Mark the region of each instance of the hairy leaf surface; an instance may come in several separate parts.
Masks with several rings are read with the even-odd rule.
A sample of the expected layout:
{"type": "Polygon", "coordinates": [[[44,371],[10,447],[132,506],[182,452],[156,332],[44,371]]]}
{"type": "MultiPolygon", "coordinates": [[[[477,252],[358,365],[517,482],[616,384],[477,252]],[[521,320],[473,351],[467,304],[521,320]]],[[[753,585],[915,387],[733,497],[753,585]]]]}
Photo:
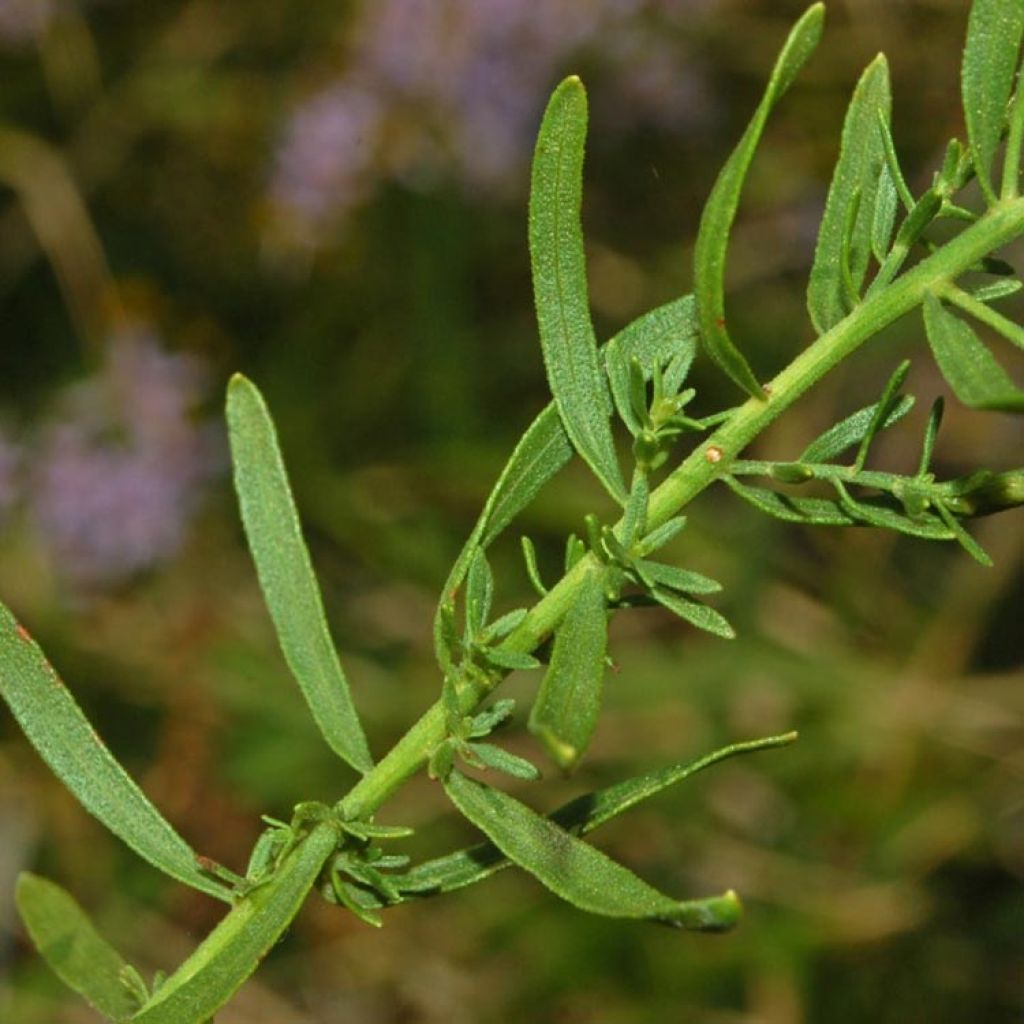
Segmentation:
{"type": "Polygon", "coordinates": [[[583,159],[587,122],[587,97],[581,81],[571,76],[557,87],[550,100],[541,125],[533,161],[529,219],[529,235],[534,291],[541,344],[549,383],[564,426],[574,446],[612,496],[622,505],[627,496],[613,443],[609,419],[611,410],[590,315],[583,241],[580,219],[583,159]]]}
{"type": "Polygon", "coordinates": [[[992,182],[992,166],[1007,119],[1007,106],[1010,99],[1024,31],[1024,0],[972,0],[961,77],[963,104],[968,137],[973,153],[975,169],[983,191],[990,202],[997,201],[992,182]]]}
{"type": "Polygon", "coordinates": [[[23,871],[18,877],[15,896],[18,911],[35,946],[58,977],[97,1010],[114,1021],[125,1021],[139,1008],[139,1002],[122,980],[131,968],[121,956],[98,932],[79,904],[59,885],[37,875],[23,871]]]}
{"type": "Polygon", "coordinates": [[[374,764],[337,653],[331,640],[320,592],[302,534],[271,416],[257,387],[237,373],[228,387],[227,415],[235,484],[245,530],[261,586],[285,658],[328,745],[344,760],[363,773],[374,764]]]}
{"type": "Polygon", "coordinates": [[[969,407],[1010,412],[1024,412],[1024,390],[1018,389],[984,344],[980,340],[971,326],[946,310],[936,296],[928,293],[924,301],[924,318],[928,339],[937,364],[944,377],[959,400],[969,407]]]}
{"type": "Polygon", "coordinates": [[[83,807],[148,862],[187,885],[230,903],[231,895],[227,887],[203,873],[197,865],[197,855],[132,780],[104,744],[34,640],[6,607],[0,604],[0,693],[34,748],[83,807]]]}
{"type": "Polygon", "coordinates": [[[550,663],[531,711],[528,728],[543,742],[552,760],[565,770],[576,764],[588,746],[600,712],[607,647],[607,618],[603,573],[591,573],[583,580],[576,598],[556,631],[550,663]]]}
{"type": "MultiPolygon", "coordinates": [[[[845,317],[852,307],[847,283],[859,292],[865,278],[872,249],[880,176],[885,168],[885,143],[879,118],[888,123],[892,114],[888,64],[880,53],[864,72],[856,88],[845,118],[839,156],[834,172],[818,237],[807,297],[809,314],[818,334],[824,333],[845,317]],[[857,207],[855,219],[846,239],[849,212],[856,201],[857,207]]],[[[895,189],[890,180],[886,201],[895,209],[895,189]]]]}
{"type": "Polygon", "coordinates": [[[708,899],[682,902],[671,899],[601,852],[503,792],[481,784],[453,770],[445,781],[445,791],[462,814],[482,831],[508,858],[525,869],[555,894],[579,908],[600,915],[624,918],[654,919],[692,929],[718,931],[730,929],[739,919],[739,900],[732,891],[708,899]]]}

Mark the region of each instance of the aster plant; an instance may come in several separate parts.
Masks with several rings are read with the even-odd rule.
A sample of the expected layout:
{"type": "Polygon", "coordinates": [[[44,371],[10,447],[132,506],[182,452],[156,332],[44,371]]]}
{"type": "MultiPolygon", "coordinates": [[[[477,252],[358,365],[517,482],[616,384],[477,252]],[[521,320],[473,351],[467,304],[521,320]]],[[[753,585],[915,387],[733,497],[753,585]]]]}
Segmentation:
{"type": "Polygon", "coordinates": [[[243,873],[196,855],[126,774],[93,730],[25,627],[7,609],[0,610],[0,692],[39,753],[86,808],[154,867],[230,906],[223,920],[175,972],[147,982],[94,928],[72,897],[53,882],[25,873],[17,885],[17,904],[30,936],[57,974],[110,1020],[160,1024],[208,1022],[249,976],[313,891],[370,924],[379,924],[391,906],[472,885],[513,864],[533,875],[556,895],[593,914],[661,922],[696,931],[724,931],[736,925],[741,908],[735,892],[683,900],[661,893],[583,838],[630,807],[724,758],[790,743],[792,734],[747,741],[589,793],[545,816],[492,783],[496,774],[536,780],[538,768],[495,741],[495,731],[514,714],[513,701],[493,696],[510,671],[538,672],[539,685],[528,716],[528,727],[556,767],[569,772],[585,756],[601,709],[610,616],[621,609],[660,604],[697,629],[728,639],[734,629],[707,600],[722,588],[714,579],[658,559],[659,549],[686,528],[685,508],[716,482],[766,515],[804,526],[875,528],[957,545],[983,565],[990,559],[968,530],[972,519],[1024,504],[1024,469],[982,467],[960,478],[941,480],[931,468],[944,406],[933,402],[916,463],[900,474],[871,467],[872,448],[880,433],[896,428],[914,402],[902,390],[907,364],[897,366],[879,394],[793,454],[777,460],[743,459],[748,444],[828,373],[903,315],[918,315],[933,356],[957,401],[976,409],[1019,414],[1024,397],[975,328],[979,323],[1002,341],[1024,348],[1024,331],[997,309],[1022,283],[997,252],[1024,233],[1024,199],[1020,194],[1024,91],[1018,70],[1024,27],[1024,0],[974,0],[961,71],[967,141],[952,140],[928,188],[915,196],[905,181],[891,132],[888,64],[881,55],[865,69],[850,102],[811,270],[806,302],[816,339],[768,382],[756,374],[729,330],[724,297],[725,257],[742,187],[769,114],[812,54],[823,30],[824,6],[815,3],[795,25],[781,49],[761,102],[710,192],[695,245],[694,293],[652,310],[599,347],[590,318],[579,208],[588,101],[579,78],[566,78],[550,98],[535,148],[529,215],[529,239],[540,340],[552,398],[519,440],[442,589],[433,623],[441,696],[382,758],[373,757],[330,635],[268,409],[254,383],[237,375],[228,387],[227,414],[235,481],[245,530],[282,650],[325,741],[361,777],[336,803],[299,802],[290,821],[268,819],[243,873]],[[614,517],[588,516],[579,536],[568,537],[562,578],[543,581],[529,539],[522,541],[526,570],[539,596],[534,605],[497,613],[488,550],[549,480],[578,456],[615,503],[614,517]],[[412,865],[400,847],[411,829],[377,823],[375,815],[402,783],[425,769],[457,810],[484,834],[482,844],[412,865]],[[743,396],[739,405],[698,414],[687,377],[698,350],[710,357],[743,396]],[[631,436],[631,471],[624,473],[615,434],[631,436]],[[971,181],[980,189],[977,204],[961,199],[971,181]],[[957,230],[932,234],[940,220],[957,230]]]}

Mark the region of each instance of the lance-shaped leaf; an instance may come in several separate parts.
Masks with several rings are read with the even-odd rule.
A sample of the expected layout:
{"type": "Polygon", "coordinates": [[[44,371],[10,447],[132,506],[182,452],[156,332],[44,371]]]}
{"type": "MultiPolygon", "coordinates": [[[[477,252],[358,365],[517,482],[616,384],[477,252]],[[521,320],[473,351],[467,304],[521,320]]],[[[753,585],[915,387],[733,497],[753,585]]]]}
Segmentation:
{"type": "Polygon", "coordinates": [[[482,549],[477,549],[470,563],[468,574],[466,597],[466,629],[468,637],[475,638],[482,633],[490,613],[494,591],[494,581],[491,569],[482,549]]]}
{"type": "Polygon", "coordinates": [[[261,586],[285,658],[328,745],[351,766],[364,773],[372,767],[372,759],[337,653],[331,640],[319,589],[302,534],[271,416],[257,387],[237,373],[228,385],[227,416],[235,485],[245,530],[261,586]]]}
{"type": "MultiPolygon", "coordinates": [[[[879,54],[864,72],[857,86],[845,117],[839,156],[833,175],[820,228],[808,287],[807,304],[812,323],[819,333],[824,333],[845,317],[852,307],[847,284],[858,293],[865,277],[871,253],[880,176],[886,165],[885,141],[879,119],[890,122],[891,100],[888,67],[884,56],[879,54]],[[855,201],[857,205],[855,217],[847,232],[848,218],[855,201]]],[[[895,211],[895,188],[890,181],[886,200],[895,211]]],[[[886,236],[891,229],[892,219],[889,215],[886,236]]]]}
{"type": "Polygon", "coordinates": [[[130,976],[138,979],[138,974],[105,939],[101,937],[80,905],[58,884],[24,871],[18,877],[15,896],[18,911],[35,946],[57,976],[98,1011],[114,1021],[125,1021],[140,1008],[141,1002],[137,994],[125,983],[130,976]]]}
{"type": "MultiPolygon", "coordinates": [[[[853,446],[861,443],[876,420],[876,415],[882,403],[878,402],[861,409],[835,424],[809,444],[799,457],[799,462],[819,463],[828,461],[853,446]]],[[[879,429],[887,429],[902,419],[913,407],[915,399],[911,396],[901,396],[891,405],[891,409],[886,413],[879,429]]]]}
{"type": "Polygon", "coordinates": [[[871,246],[872,252],[879,264],[883,263],[889,251],[899,200],[898,191],[887,163],[882,166],[879,175],[875,203],[875,210],[871,228],[871,246]]]}
{"type": "Polygon", "coordinates": [[[183,883],[229,903],[232,897],[229,888],[200,871],[196,854],[137,786],[110,752],[26,629],[19,624],[7,608],[0,604],[0,693],[32,745],[84,808],[148,862],[183,883]]]}
{"type": "Polygon", "coordinates": [[[314,827],[284,859],[272,877],[239,901],[185,962],[167,978],[141,1010],[131,1020],[140,1024],[204,1024],[230,999],[280,937],[298,912],[305,898],[338,842],[338,832],[333,822],[323,822],[314,827]]]}
{"type": "Polygon", "coordinates": [[[740,141],[720,173],[704,209],[695,246],[695,296],[702,341],[714,362],[741,388],[755,398],[763,398],[763,391],[747,361],[732,341],[726,327],[724,303],[725,260],[730,233],[745,178],[771,109],[787,90],[818,44],[824,22],[824,5],[819,3],[809,8],[793,28],[778,58],[762,100],[740,141]]]}
{"type": "Polygon", "coordinates": [[[838,502],[830,499],[797,497],[761,487],[743,483],[734,477],[728,476],[722,478],[733,492],[763,513],[782,521],[810,525],[835,526],[848,526],[857,525],[858,521],[842,508],[838,502]]]}
{"type": "Polygon", "coordinates": [[[626,501],[626,491],[618,464],[609,421],[611,411],[590,316],[581,220],[582,172],[587,122],[587,99],[582,83],[574,76],[563,81],[553,93],[543,119],[534,153],[529,210],[529,236],[534,293],[541,344],[550,387],[566,430],[574,446],[612,496],[621,504],[626,501]]]}
{"type": "Polygon", "coordinates": [[[488,787],[453,770],[444,782],[446,793],[463,815],[484,832],[500,851],[564,900],[588,912],[611,917],[656,920],[698,930],[723,931],[736,924],[740,910],[739,900],[732,891],[709,899],[679,902],[661,893],[619,863],[501,791],[488,787]]]}
{"type": "Polygon", "coordinates": [[[992,166],[1007,119],[1007,108],[1011,93],[1024,31],[1024,2],[1020,0],[972,0],[962,67],[962,94],[968,138],[972,151],[976,174],[987,199],[992,203],[997,201],[992,181],[992,166]]]}
{"type": "Polygon", "coordinates": [[[656,585],[650,588],[650,594],[658,603],[697,628],[725,639],[734,639],[736,635],[734,629],[724,617],[714,609],[700,602],[693,600],[662,586],[656,585]]]}
{"type": "Polygon", "coordinates": [[[937,297],[929,293],[924,298],[924,320],[929,343],[938,366],[947,382],[960,401],[972,408],[1024,413],[1024,390],[1018,389],[984,344],[978,338],[972,327],[945,309],[937,297]]]}
{"type": "Polygon", "coordinates": [[[594,572],[585,577],[573,603],[556,631],[549,665],[530,714],[529,728],[542,742],[555,763],[567,770],[574,766],[588,746],[600,712],[607,645],[607,618],[603,573],[594,572]]]}
{"type": "MultiPolygon", "coordinates": [[[[721,761],[738,755],[788,744],[796,740],[796,732],[729,745],[696,760],[682,761],[573,799],[548,816],[552,822],[576,836],[585,835],[652,796],[721,761]]],[[[513,863],[492,843],[481,844],[421,863],[395,879],[403,900],[431,894],[447,892],[479,882],[513,863]]]]}

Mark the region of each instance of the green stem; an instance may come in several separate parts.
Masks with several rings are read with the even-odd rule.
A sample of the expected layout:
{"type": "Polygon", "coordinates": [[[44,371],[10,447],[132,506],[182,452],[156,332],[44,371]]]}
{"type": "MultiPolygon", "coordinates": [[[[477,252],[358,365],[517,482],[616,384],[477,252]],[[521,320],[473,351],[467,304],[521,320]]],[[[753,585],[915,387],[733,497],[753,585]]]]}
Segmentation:
{"type": "MultiPolygon", "coordinates": [[[[650,532],[666,522],[730,468],[730,463],[772,422],[824,376],[876,334],[922,303],[926,293],[943,290],[979,260],[1024,233],[1024,198],[997,203],[983,217],[895,281],[867,297],[848,316],[808,347],[766,386],[767,399],[751,399],[738,407],[724,424],[681,463],[650,496],[646,528],[650,532]]],[[[392,749],[338,804],[345,816],[362,816],[373,813],[404,781],[424,765],[431,751],[445,736],[445,714],[440,702],[434,704],[392,749]]],[[[533,606],[526,618],[501,645],[508,650],[529,652],[548,636],[565,614],[586,576],[602,569],[593,554],[588,554],[533,606]]],[[[481,684],[463,694],[467,712],[484,698],[493,686],[481,684]]]]}

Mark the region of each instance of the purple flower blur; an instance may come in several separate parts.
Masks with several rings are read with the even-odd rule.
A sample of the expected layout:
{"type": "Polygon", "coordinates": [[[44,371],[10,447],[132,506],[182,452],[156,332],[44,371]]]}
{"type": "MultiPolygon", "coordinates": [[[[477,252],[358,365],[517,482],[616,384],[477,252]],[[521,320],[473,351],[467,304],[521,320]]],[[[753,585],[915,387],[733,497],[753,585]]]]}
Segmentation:
{"type": "Polygon", "coordinates": [[[45,34],[54,15],[54,6],[52,0],[0,0],[0,45],[8,48],[26,46],[32,44],[45,34]]]}
{"type": "Polygon", "coordinates": [[[59,414],[42,435],[29,486],[29,512],[60,573],[84,588],[113,585],[172,556],[179,548],[206,481],[214,467],[209,430],[193,420],[192,413],[201,392],[202,376],[197,365],[185,358],[164,353],[149,333],[133,332],[120,335],[110,346],[108,364],[102,374],[76,386],[66,395],[59,414]]]}
{"type": "Polygon", "coordinates": [[[673,35],[673,28],[706,12],[714,0],[547,0],[542,5],[525,0],[375,0],[362,5],[354,27],[351,57],[345,72],[297,105],[285,126],[278,145],[269,191],[275,226],[287,240],[315,247],[336,230],[347,214],[373,191],[374,175],[412,183],[452,172],[471,190],[499,193],[521,179],[546,92],[582,52],[602,62],[616,78],[618,91],[631,105],[622,125],[646,121],[667,129],[690,128],[702,117],[704,103],[698,70],[673,35]]]}

